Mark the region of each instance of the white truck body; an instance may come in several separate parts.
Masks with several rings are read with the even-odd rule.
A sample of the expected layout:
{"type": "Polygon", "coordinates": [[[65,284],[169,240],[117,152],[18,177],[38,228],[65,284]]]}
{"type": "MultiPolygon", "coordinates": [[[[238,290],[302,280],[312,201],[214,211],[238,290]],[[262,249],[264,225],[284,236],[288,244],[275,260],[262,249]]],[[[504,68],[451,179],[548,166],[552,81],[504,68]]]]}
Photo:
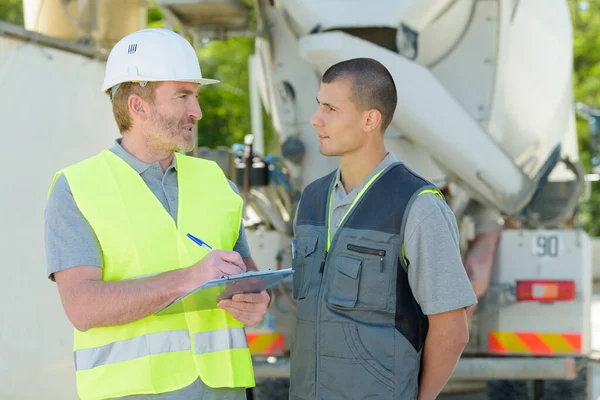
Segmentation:
{"type": "MultiPolygon", "coordinates": [[[[356,57],[372,57],[384,63],[391,72],[398,90],[398,108],[386,135],[386,146],[412,169],[447,190],[447,198],[459,222],[463,255],[468,257],[472,249],[469,243],[492,226],[503,226],[497,248],[488,248],[494,259],[489,288],[471,321],[471,342],[446,389],[452,391],[469,387],[468,380],[513,379],[574,379],[577,359],[586,357],[590,351],[590,306],[592,291],[592,251],[589,236],[569,220],[568,212],[553,218],[537,220],[530,208],[546,181],[568,185],[582,180],[581,171],[556,161],[577,163],[578,155],[572,87],[572,30],[568,7],[564,1],[445,1],[356,1],[284,0],[260,3],[265,33],[256,40],[256,76],[263,103],[284,143],[286,138],[297,138],[306,146],[302,161],[289,166],[291,179],[300,188],[337,167],[338,160],[320,155],[314,127],[310,125],[321,76],[333,63],[356,57]],[[520,284],[530,285],[534,297],[548,288],[544,283],[562,281],[575,285],[573,301],[516,301],[520,284]],[[560,244],[550,256],[534,246],[546,237],[560,244]],[[505,299],[499,305],[495,298],[500,292],[505,299]]],[[[266,232],[259,230],[248,234],[261,265],[271,267],[278,251],[287,246],[288,232],[266,232]]],[[[288,301],[279,299],[275,326],[291,338],[288,301]]],[[[561,191],[573,191],[573,200],[556,207],[571,211],[582,189],[572,186],[561,191]]],[[[276,374],[272,365],[264,365],[264,377],[276,374]]],[[[554,201],[550,195],[541,202],[547,205],[554,201]]]]}

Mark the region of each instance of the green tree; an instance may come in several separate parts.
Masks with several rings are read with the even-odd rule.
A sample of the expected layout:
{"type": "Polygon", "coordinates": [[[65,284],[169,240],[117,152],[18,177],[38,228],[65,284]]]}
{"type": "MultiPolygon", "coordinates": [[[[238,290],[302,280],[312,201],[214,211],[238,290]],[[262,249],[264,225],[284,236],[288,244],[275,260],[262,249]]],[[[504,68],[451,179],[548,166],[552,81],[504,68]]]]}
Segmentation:
{"type": "Polygon", "coordinates": [[[250,106],[248,90],[248,57],[253,52],[254,46],[253,40],[249,38],[233,38],[225,41],[215,41],[198,50],[203,76],[209,77],[220,80],[219,84],[202,87],[200,94],[200,100],[204,115],[202,120],[199,124],[199,144],[211,147],[215,145],[230,145],[237,142],[242,142],[245,135],[250,133],[250,106]]]}
{"type": "MultiPolygon", "coordinates": [[[[223,146],[230,146],[235,143],[243,143],[244,136],[250,133],[251,128],[249,91],[248,58],[254,51],[254,38],[230,38],[223,41],[209,41],[205,43],[196,43],[198,56],[204,77],[220,80],[219,84],[206,86],[201,89],[199,96],[199,100],[203,113],[203,118],[198,125],[198,145],[212,148],[223,146]]],[[[278,153],[277,140],[267,116],[263,113],[265,129],[265,145],[268,152],[278,153]]],[[[148,13],[148,27],[164,27],[164,22],[162,14],[158,8],[150,7],[148,13]]],[[[251,0],[245,3],[251,6],[251,0]]],[[[172,27],[177,31],[180,27],[172,27]]]]}
{"type": "MultiPolygon", "coordinates": [[[[254,38],[231,38],[225,41],[214,41],[198,50],[199,58],[203,76],[220,80],[219,84],[203,87],[200,92],[199,99],[204,115],[199,124],[199,145],[208,147],[229,146],[235,143],[242,143],[245,135],[251,133],[248,62],[250,55],[254,53],[254,38]]],[[[265,143],[266,152],[279,154],[278,142],[269,119],[263,111],[265,143]]]]}
{"type": "Polygon", "coordinates": [[[20,25],[24,25],[24,20],[22,0],[0,0],[0,20],[8,22],[13,24],[20,25]]]}
{"type": "MultiPolygon", "coordinates": [[[[250,106],[248,88],[248,58],[254,51],[254,40],[250,38],[232,38],[224,41],[212,41],[199,45],[198,54],[204,76],[221,80],[220,84],[207,86],[201,90],[199,97],[204,116],[198,126],[199,134],[199,145],[214,148],[218,146],[230,146],[234,143],[242,143],[245,135],[250,133],[250,106]]],[[[23,9],[22,0],[0,0],[0,19],[14,24],[23,25],[23,9]]],[[[148,7],[147,26],[152,28],[165,27],[164,18],[158,7],[148,7]]],[[[278,152],[275,138],[268,118],[264,114],[265,128],[265,137],[267,148],[272,152],[278,152]]],[[[246,4],[251,6],[252,0],[247,0],[246,4]]],[[[180,27],[172,27],[177,31],[180,27]]]]}
{"type": "MultiPolygon", "coordinates": [[[[591,107],[600,108],[600,0],[569,0],[568,3],[572,18],[574,42],[573,83],[575,100],[586,104],[591,107]]],[[[599,182],[593,182],[590,200],[582,206],[582,221],[585,228],[590,234],[596,236],[600,234],[600,186],[599,182]]],[[[577,126],[579,147],[581,160],[587,172],[591,172],[591,152],[588,122],[582,118],[577,118],[577,126]]]]}

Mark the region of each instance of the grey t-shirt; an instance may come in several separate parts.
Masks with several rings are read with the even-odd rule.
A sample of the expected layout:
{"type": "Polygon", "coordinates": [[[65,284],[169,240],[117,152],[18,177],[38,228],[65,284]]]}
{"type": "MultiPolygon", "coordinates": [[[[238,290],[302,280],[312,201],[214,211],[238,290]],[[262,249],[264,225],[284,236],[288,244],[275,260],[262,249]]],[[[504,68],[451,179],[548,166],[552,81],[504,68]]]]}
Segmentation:
{"type": "MultiPolygon", "coordinates": [[[[426,193],[417,197],[409,210],[404,235],[405,256],[409,260],[408,279],[413,294],[425,315],[436,314],[471,306],[478,302],[467,275],[460,256],[458,230],[455,216],[444,200],[432,193],[426,193]]],[[[347,194],[340,179],[340,170],[338,169],[332,197],[331,238],[335,235],[342,219],[363,187],[379,172],[398,161],[392,152],[388,154],[359,187],[347,194]]]]}
{"type": "MultiPolygon", "coordinates": [[[[53,273],[81,265],[103,267],[101,250],[97,239],[93,230],[76,205],[65,175],[60,175],[57,179],[48,199],[45,212],[45,236],[48,276],[53,279],[53,273]]],[[[141,177],[175,221],[177,221],[178,201],[177,171],[175,160],[163,174],[159,163],[148,164],[128,153],[120,144],[119,138],[111,151],[130,165],[141,177]]],[[[240,400],[246,398],[244,389],[214,389],[206,386],[198,379],[188,387],[172,392],[156,395],[138,395],[125,397],[126,399],[179,400],[197,399],[206,400],[218,399],[231,400],[240,400]]],[[[238,239],[233,250],[238,252],[242,258],[250,257],[250,251],[242,224],[241,223],[238,239]]],[[[233,190],[238,193],[235,183],[229,182],[233,190]]]]}

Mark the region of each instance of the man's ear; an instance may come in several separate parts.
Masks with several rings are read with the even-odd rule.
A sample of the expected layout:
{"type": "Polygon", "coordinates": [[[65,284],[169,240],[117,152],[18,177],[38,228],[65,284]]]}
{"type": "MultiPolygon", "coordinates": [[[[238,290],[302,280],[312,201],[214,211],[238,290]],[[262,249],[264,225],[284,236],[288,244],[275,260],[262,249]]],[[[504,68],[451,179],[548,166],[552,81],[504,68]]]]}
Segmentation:
{"type": "Polygon", "coordinates": [[[375,109],[371,109],[371,110],[366,111],[366,117],[363,129],[367,132],[371,132],[377,130],[381,124],[382,117],[381,112],[375,109]]]}
{"type": "Polygon", "coordinates": [[[136,94],[131,94],[128,99],[128,109],[133,118],[143,120],[147,119],[148,115],[148,109],[147,104],[141,97],[136,94]]]}

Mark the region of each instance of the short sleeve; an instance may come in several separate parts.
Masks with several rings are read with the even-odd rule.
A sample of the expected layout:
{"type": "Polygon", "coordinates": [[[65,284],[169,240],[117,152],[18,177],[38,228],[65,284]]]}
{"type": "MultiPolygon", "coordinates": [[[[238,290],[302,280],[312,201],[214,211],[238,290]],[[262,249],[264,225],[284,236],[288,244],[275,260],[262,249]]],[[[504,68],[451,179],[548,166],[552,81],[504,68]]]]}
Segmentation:
{"type": "Polygon", "coordinates": [[[458,230],[455,216],[444,200],[434,194],[426,193],[417,197],[409,210],[405,231],[405,254],[409,262],[408,272],[409,282],[413,295],[425,315],[441,313],[461,308],[466,308],[477,303],[476,297],[463,265],[459,247],[459,241],[458,230]]]}
{"type": "Polygon", "coordinates": [[[79,209],[74,199],[67,180],[64,175],[60,175],[55,182],[46,204],[44,226],[47,266],[47,276],[54,281],[53,273],[77,266],[94,266],[102,268],[103,264],[101,250],[96,236],[92,228],[79,209]]]}

